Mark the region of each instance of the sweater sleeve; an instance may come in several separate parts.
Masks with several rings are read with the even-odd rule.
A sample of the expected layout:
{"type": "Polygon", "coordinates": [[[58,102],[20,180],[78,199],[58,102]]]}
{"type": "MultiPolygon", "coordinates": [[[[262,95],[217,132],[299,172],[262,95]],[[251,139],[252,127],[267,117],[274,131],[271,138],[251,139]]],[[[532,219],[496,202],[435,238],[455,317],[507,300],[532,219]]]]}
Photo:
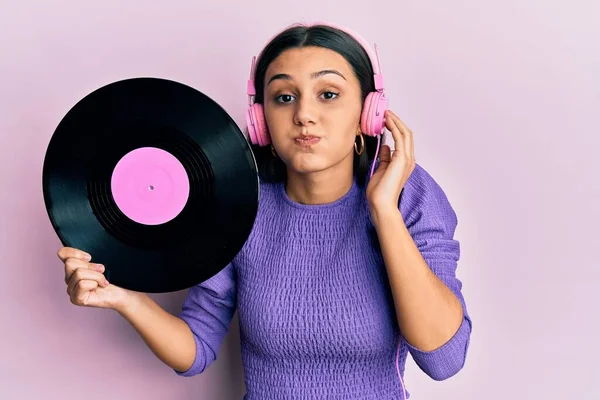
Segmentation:
{"type": "Polygon", "coordinates": [[[458,223],[457,216],[441,187],[434,180],[421,166],[417,165],[407,182],[400,200],[400,209],[408,229],[420,252],[430,268],[435,274],[456,296],[462,305],[464,317],[460,326],[451,339],[438,348],[431,351],[424,351],[405,342],[415,362],[423,372],[435,380],[444,380],[458,373],[463,367],[465,363],[470,340],[472,324],[461,289],[463,285],[456,275],[457,263],[460,257],[460,243],[453,237],[458,223]]]}
{"type": "Polygon", "coordinates": [[[186,371],[180,371],[174,370],[177,375],[188,377],[200,374],[217,358],[218,351],[228,331],[229,325],[236,309],[236,284],[234,267],[231,262],[221,271],[209,279],[197,285],[190,288],[184,301],[179,316],[190,328],[195,339],[196,351],[195,359],[191,367],[186,371]]]}

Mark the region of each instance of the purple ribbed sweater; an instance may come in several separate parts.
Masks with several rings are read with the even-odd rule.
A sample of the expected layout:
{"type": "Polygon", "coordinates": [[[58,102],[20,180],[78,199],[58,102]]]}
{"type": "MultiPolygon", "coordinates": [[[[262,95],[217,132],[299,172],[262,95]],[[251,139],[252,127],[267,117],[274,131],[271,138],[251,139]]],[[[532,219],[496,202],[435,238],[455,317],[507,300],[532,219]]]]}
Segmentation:
{"type": "MultiPolygon", "coordinates": [[[[254,227],[247,241],[232,263],[210,279],[189,289],[179,316],[190,326],[196,341],[196,359],[188,371],[176,373],[185,377],[202,373],[216,358],[235,311],[239,317],[242,358],[246,385],[245,400],[298,399],[403,399],[402,387],[396,371],[396,353],[400,336],[389,283],[363,189],[355,182],[350,191],[337,201],[323,205],[302,205],[291,200],[286,194],[284,184],[261,183],[259,208],[254,227]]],[[[422,167],[417,165],[406,184],[399,203],[400,210],[414,240],[431,269],[462,301],[465,317],[458,331],[448,342],[436,350],[428,352],[415,348],[402,339],[400,351],[399,368],[402,376],[408,351],[422,371],[435,380],[445,379],[457,373],[464,365],[471,332],[471,323],[461,291],[462,285],[455,273],[460,252],[459,242],[453,238],[457,222],[456,215],[442,189],[422,167]]]]}

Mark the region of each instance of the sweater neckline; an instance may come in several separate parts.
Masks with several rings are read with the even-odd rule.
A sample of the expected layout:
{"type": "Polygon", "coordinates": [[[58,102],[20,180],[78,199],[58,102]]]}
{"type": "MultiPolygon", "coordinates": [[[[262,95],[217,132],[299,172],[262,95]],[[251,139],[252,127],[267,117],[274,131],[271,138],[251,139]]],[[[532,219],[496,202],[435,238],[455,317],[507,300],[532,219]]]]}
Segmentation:
{"type": "Polygon", "coordinates": [[[320,204],[303,204],[290,199],[286,191],[286,186],[285,181],[279,183],[278,192],[286,204],[297,209],[305,211],[318,211],[340,207],[344,205],[356,197],[359,190],[356,178],[354,178],[351,186],[347,192],[338,199],[332,202],[320,204]]]}

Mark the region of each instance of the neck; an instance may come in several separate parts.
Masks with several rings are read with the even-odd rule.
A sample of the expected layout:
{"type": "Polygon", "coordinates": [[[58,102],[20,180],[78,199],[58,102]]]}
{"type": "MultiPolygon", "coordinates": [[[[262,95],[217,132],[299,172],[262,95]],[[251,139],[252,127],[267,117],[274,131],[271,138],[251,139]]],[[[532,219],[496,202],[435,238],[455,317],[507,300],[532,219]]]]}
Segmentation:
{"type": "Polygon", "coordinates": [[[353,158],[349,159],[349,167],[346,162],[325,170],[313,173],[298,173],[288,169],[287,174],[286,193],[291,200],[301,204],[312,205],[332,203],[344,196],[350,189],[353,183],[353,158]]]}

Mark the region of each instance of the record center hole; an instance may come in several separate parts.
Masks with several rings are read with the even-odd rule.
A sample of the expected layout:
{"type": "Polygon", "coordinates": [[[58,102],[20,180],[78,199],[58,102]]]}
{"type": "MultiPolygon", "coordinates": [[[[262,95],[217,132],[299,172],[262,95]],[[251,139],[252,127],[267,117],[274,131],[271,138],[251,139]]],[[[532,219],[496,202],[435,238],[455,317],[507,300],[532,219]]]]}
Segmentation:
{"type": "Polygon", "coordinates": [[[149,185],[148,188],[149,191],[153,191],[154,190],[154,186],[153,185],[149,185]]]}

